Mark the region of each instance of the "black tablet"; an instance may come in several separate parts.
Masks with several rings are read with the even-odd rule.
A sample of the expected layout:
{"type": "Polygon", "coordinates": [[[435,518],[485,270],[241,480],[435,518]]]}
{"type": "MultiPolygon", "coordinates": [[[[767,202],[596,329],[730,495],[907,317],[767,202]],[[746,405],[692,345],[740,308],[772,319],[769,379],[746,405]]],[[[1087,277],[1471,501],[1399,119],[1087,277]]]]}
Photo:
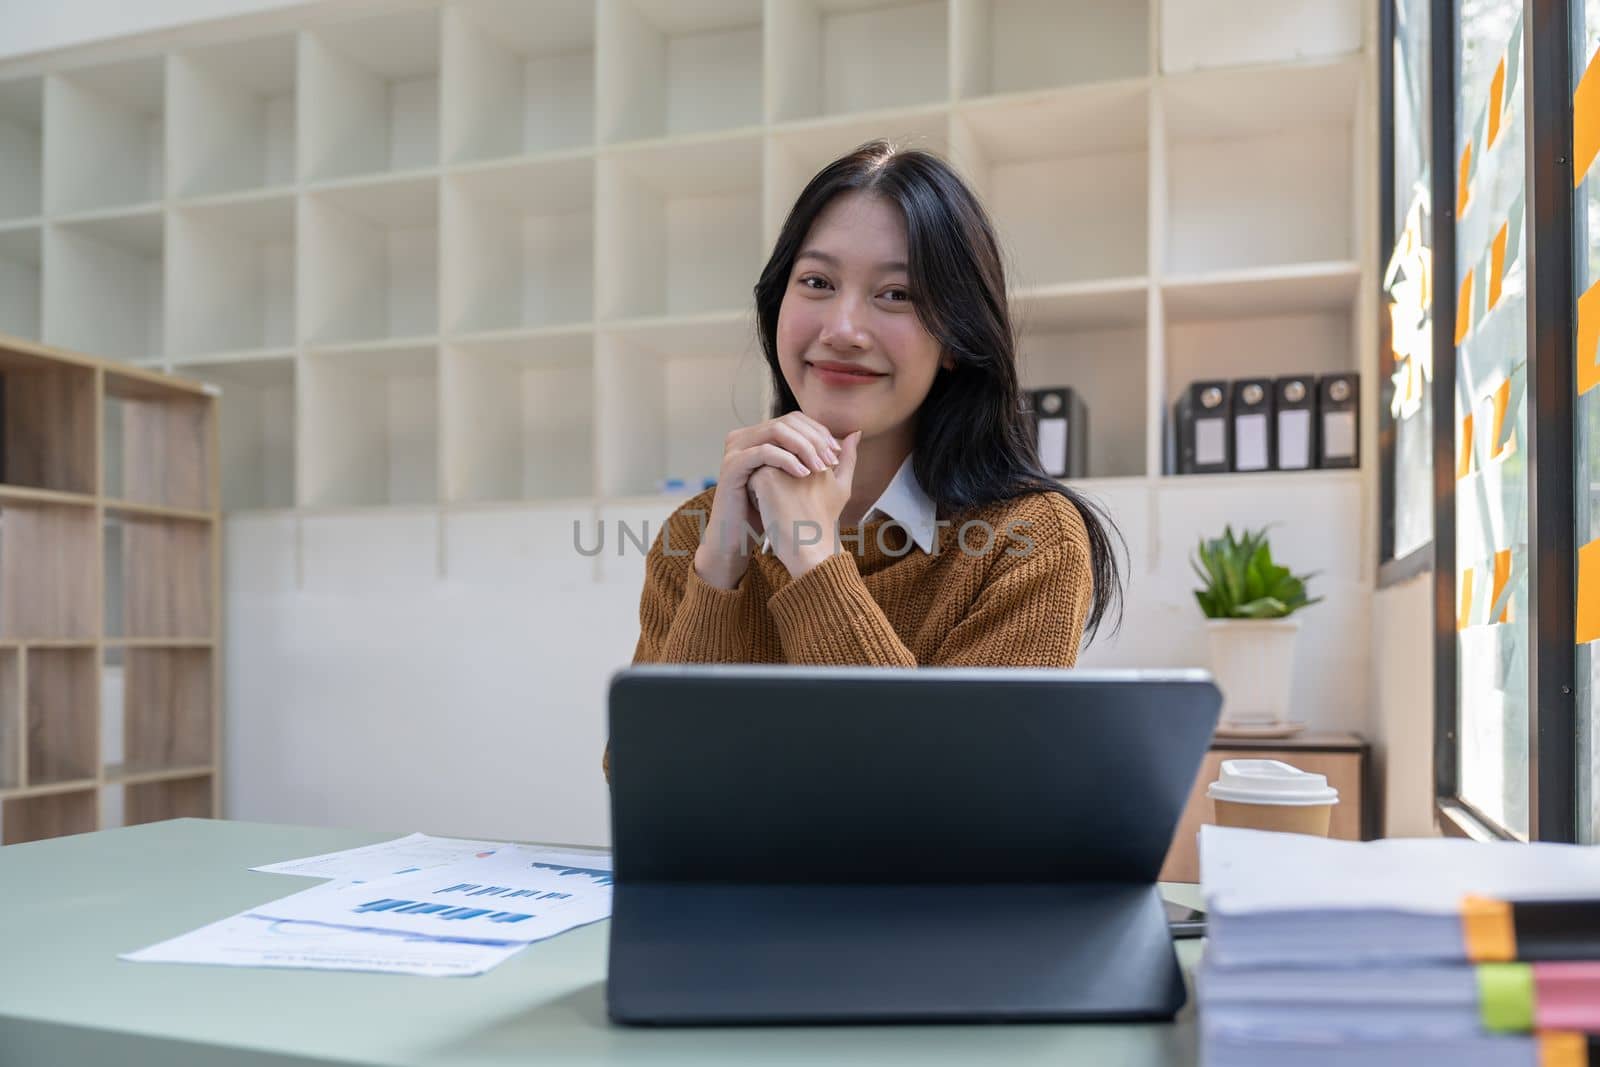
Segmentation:
{"type": "Polygon", "coordinates": [[[608,988],[611,1017],[636,1024],[944,1019],[1140,1019],[1172,1017],[1185,997],[1155,881],[1216,722],[1221,697],[1205,672],[1102,672],[1031,669],[896,669],[765,666],[644,666],[619,671],[610,687],[613,849],[616,868],[608,988]]]}

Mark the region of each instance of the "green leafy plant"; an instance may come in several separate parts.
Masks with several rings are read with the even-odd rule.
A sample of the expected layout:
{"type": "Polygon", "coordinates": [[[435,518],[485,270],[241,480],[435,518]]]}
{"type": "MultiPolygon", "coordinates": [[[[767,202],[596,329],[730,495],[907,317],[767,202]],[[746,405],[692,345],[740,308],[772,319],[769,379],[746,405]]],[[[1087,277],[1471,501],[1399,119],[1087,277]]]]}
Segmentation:
{"type": "Polygon", "coordinates": [[[1281,618],[1318,602],[1323,598],[1308,598],[1305,583],[1313,574],[1297,576],[1273,562],[1265,528],[1236,536],[1229,525],[1221,538],[1200,541],[1196,555],[1191,562],[1204,587],[1194,593],[1205,616],[1214,619],[1266,619],[1281,618]]]}

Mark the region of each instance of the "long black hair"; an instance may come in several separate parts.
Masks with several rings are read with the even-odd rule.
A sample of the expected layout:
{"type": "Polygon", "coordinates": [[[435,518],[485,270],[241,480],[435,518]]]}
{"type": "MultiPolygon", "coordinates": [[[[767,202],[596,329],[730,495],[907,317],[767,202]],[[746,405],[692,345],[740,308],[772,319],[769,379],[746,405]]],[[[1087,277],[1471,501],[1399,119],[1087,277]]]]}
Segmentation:
{"type": "Polygon", "coordinates": [[[1094,591],[1084,631],[1092,637],[1110,609],[1120,610],[1122,583],[1112,539],[1122,540],[1113,522],[1097,504],[1046,474],[1039,458],[1018,378],[1015,337],[1007,300],[1003,263],[993,227],[980,201],[946,162],[926,151],[898,149],[883,139],[866,143],[822,169],[806,186],[789,213],[754,290],[760,339],[775,388],[774,418],[800,408],[781,371],[776,341],[779,313],[797,255],[816,218],[835,197],[854,190],[880,196],[901,209],[907,230],[909,285],[920,322],[954,361],[954,369],[940,369],[917,415],[912,469],[942,515],[958,515],[969,509],[1039,491],[1059,493],[1075,507],[1087,531],[1094,591]]]}

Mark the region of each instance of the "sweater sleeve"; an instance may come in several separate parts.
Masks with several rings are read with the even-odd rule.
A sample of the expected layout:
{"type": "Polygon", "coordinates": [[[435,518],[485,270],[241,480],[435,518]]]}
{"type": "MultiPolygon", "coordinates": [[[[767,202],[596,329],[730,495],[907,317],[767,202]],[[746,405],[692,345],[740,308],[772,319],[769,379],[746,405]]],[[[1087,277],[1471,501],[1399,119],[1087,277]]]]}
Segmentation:
{"type": "Polygon", "coordinates": [[[640,632],[632,663],[702,663],[741,662],[748,658],[751,625],[748,615],[751,599],[746,578],[730,591],[707,584],[694,569],[694,556],[700,542],[700,524],[710,509],[709,499],[697,497],[674,512],[655,539],[646,561],[646,573],[640,600],[640,632]]]}
{"type": "Polygon", "coordinates": [[[851,552],[837,552],[779,590],[768,601],[768,607],[776,623],[786,662],[793,665],[913,667],[918,665],[914,655],[901,640],[867,588],[851,552]]]}

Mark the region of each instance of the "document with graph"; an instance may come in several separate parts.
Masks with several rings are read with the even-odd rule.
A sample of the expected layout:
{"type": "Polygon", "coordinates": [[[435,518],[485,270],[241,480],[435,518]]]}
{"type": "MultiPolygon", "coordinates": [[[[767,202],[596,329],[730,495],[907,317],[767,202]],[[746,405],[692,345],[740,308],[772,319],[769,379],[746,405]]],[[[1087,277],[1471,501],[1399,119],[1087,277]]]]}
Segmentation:
{"type": "Polygon", "coordinates": [[[375,972],[433,977],[467,977],[482,974],[529,946],[523,943],[483,943],[334,927],[321,924],[280,921],[245,914],[232,917],[120,958],[136,962],[375,972]]]}
{"type": "Polygon", "coordinates": [[[516,850],[423,871],[380,879],[353,886],[330,882],[250,910],[250,914],[266,918],[457,939],[530,943],[610,916],[613,877],[609,863],[601,865],[577,855],[516,850]]]}
{"type": "Polygon", "coordinates": [[[444,865],[361,881],[347,876],[391,868],[404,852],[414,861],[447,849],[412,840],[406,846],[355,857],[315,857],[292,862],[333,880],[119,958],[131,961],[381,972],[427,976],[468,976],[482,974],[533,943],[610,916],[612,863],[608,853],[569,852],[522,845],[473,849],[467,857],[444,865]]]}
{"type": "Polygon", "coordinates": [[[276,873],[315,878],[366,881],[438,867],[473,858],[485,858],[510,846],[501,842],[440,838],[418,832],[398,839],[341,851],[249,868],[260,873],[276,873]]]}

